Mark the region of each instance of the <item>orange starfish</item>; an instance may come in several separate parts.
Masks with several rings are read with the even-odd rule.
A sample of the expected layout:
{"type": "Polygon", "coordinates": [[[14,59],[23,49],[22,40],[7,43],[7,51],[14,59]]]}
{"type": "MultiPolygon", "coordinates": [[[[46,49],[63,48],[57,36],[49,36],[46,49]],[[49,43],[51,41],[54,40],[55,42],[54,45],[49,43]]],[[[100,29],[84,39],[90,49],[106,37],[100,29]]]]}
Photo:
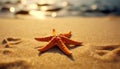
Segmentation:
{"type": "Polygon", "coordinates": [[[53,36],[46,37],[40,38],[36,38],[34,39],[38,41],[49,42],[46,46],[43,47],[38,49],[38,51],[43,52],[44,52],[51,48],[55,46],[58,46],[66,55],[70,55],[73,53],[65,46],[68,45],[76,45],[74,46],[79,45],[83,44],[81,43],[83,42],[79,42],[72,40],[68,39],[71,37],[71,32],[65,34],[61,34],[57,35],[55,29],[53,29],[53,36]]]}

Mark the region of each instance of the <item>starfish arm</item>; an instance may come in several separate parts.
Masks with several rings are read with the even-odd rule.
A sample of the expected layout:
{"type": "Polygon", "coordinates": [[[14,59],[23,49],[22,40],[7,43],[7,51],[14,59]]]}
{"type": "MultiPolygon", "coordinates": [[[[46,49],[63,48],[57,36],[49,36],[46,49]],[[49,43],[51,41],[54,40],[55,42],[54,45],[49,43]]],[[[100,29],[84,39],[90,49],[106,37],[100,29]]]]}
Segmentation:
{"type": "Polygon", "coordinates": [[[71,36],[71,31],[65,34],[59,34],[64,36],[66,36],[64,37],[70,38],[71,36]]]}
{"type": "Polygon", "coordinates": [[[38,41],[49,42],[52,38],[54,36],[49,36],[49,37],[37,38],[33,38],[38,41]]]}
{"type": "Polygon", "coordinates": [[[45,46],[38,49],[38,51],[43,52],[44,52],[51,48],[55,45],[56,39],[54,38],[52,38],[49,43],[45,46]]]}
{"type": "Polygon", "coordinates": [[[62,41],[67,44],[76,45],[81,45],[82,43],[83,42],[74,41],[69,39],[69,38],[62,36],[61,37],[62,41]]]}
{"type": "Polygon", "coordinates": [[[58,40],[57,44],[60,49],[67,55],[71,55],[72,53],[66,46],[61,39],[62,38],[58,38],[58,40]]]}

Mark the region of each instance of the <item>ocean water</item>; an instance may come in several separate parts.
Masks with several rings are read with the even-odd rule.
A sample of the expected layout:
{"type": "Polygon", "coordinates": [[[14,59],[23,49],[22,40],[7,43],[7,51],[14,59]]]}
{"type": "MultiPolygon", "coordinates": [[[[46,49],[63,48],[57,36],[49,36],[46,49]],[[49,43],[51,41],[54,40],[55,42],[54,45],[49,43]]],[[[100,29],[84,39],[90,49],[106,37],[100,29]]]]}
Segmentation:
{"type": "MultiPolygon", "coordinates": [[[[118,6],[119,8],[120,0],[26,0],[27,3],[34,3],[32,2],[36,3],[34,2],[40,2],[53,3],[60,3],[64,1],[67,1],[77,6],[77,5],[84,4],[90,5],[94,3],[95,1],[99,1],[103,3],[104,4],[111,6],[118,6]]],[[[0,0],[0,2],[4,2],[8,1],[15,2],[19,0],[17,0],[0,0]]]]}
{"type": "MultiPolygon", "coordinates": [[[[119,7],[120,1],[120,0],[26,0],[26,4],[36,3],[35,2],[37,1],[45,3],[54,3],[58,5],[63,5],[64,2],[67,1],[71,4],[70,9],[71,9],[69,12],[67,8],[67,12],[65,8],[62,12],[58,13],[58,17],[61,16],[59,17],[63,16],[61,17],[66,16],[104,16],[107,14],[98,13],[94,12],[96,13],[88,13],[90,12],[81,13],[81,9],[85,9],[80,6],[84,6],[82,5],[89,7],[86,9],[90,9],[92,5],[97,4],[99,5],[99,8],[104,8],[104,6],[106,6],[111,10],[115,8],[118,8],[116,9],[120,10],[120,5],[119,7]]],[[[14,17],[13,13],[7,12],[1,12],[0,10],[0,17],[4,18],[8,17],[6,18],[13,18],[14,17]]],[[[0,0],[0,2],[10,1],[14,2],[18,0],[0,0]]],[[[120,11],[117,12],[120,13],[120,11]]],[[[0,7],[2,6],[1,4],[0,7]]]]}

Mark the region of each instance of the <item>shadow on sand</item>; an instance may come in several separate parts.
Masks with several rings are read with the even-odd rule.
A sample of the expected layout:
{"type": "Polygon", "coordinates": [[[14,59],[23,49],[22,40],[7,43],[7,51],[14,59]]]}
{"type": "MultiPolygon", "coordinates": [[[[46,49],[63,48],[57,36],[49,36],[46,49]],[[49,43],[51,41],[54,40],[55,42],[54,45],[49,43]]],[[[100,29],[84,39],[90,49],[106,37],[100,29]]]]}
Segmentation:
{"type": "MultiPolygon", "coordinates": [[[[67,55],[63,52],[56,46],[47,51],[46,52],[51,53],[56,53],[56,52],[62,55],[66,55],[70,60],[74,61],[75,60],[73,56],[74,55],[67,55]],[[59,50],[58,51],[58,49],[59,49],[59,50]]],[[[68,48],[69,48],[70,50],[78,47],[80,46],[69,46],[68,48]]],[[[40,56],[45,53],[45,52],[39,52],[38,56],[40,56]]],[[[35,47],[35,49],[41,48],[43,46],[38,46],[40,47],[35,47]]]]}

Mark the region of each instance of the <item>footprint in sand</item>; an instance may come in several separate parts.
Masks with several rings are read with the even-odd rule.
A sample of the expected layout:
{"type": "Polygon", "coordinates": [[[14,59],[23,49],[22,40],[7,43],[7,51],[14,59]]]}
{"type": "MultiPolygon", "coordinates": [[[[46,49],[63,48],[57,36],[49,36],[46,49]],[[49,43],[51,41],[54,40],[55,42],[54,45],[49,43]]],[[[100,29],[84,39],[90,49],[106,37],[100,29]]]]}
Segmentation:
{"type": "Polygon", "coordinates": [[[7,48],[8,48],[12,46],[13,45],[14,45],[18,44],[22,42],[20,38],[16,38],[10,37],[9,38],[5,38],[2,42],[2,43],[6,49],[7,48]]]}
{"type": "Polygon", "coordinates": [[[95,48],[93,56],[94,57],[99,59],[111,61],[116,60],[120,58],[120,45],[109,45],[107,46],[97,46],[93,47],[95,48]]]}
{"type": "Polygon", "coordinates": [[[32,64],[28,61],[26,60],[16,60],[12,61],[8,61],[0,62],[0,69],[32,69],[30,68],[32,64]]]}

